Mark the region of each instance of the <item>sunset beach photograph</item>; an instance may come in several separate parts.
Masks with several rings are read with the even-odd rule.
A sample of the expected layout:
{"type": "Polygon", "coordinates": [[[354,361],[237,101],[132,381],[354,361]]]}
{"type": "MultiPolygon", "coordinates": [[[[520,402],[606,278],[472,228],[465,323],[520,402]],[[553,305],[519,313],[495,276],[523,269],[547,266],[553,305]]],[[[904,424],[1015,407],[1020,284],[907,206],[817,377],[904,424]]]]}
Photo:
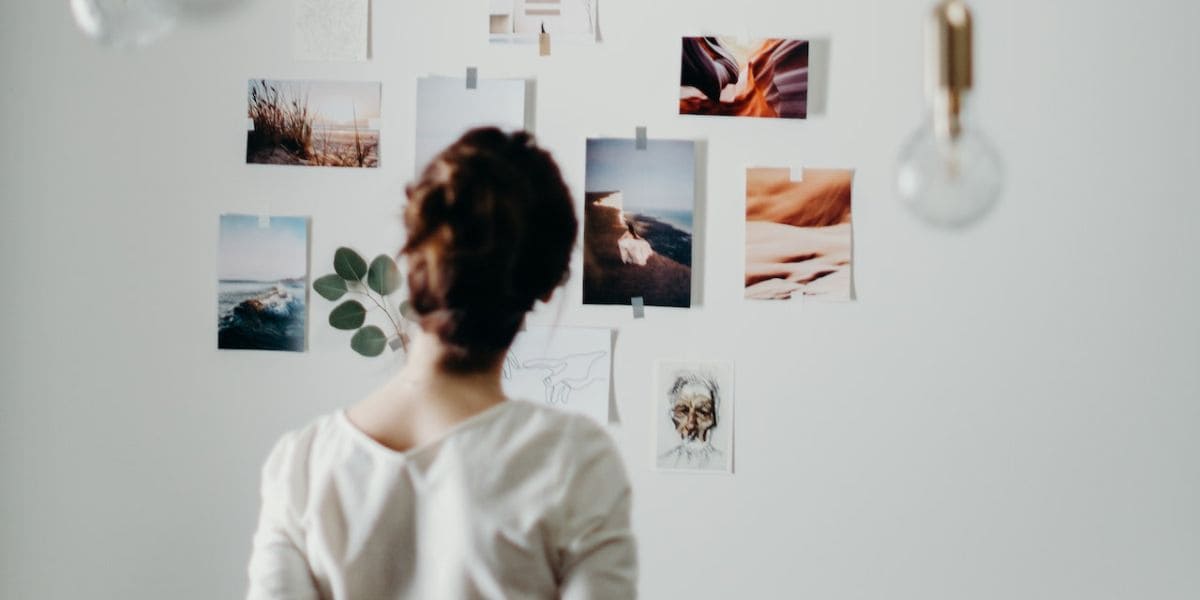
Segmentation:
{"type": "Polygon", "coordinates": [[[793,181],[790,168],[749,168],[746,175],[746,249],[745,298],[759,300],[798,300],[806,298],[833,301],[852,301],[852,193],[853,171],[834,169],[804,169],[802,181],[793,181]]]}
{"type": "Polygon", "coordinates": [[[742,40],[736,37],[684,37],[682,41],[680,114],[691,115],[800,119],[807,119],[809,54],[809,41],[793,39],[774,39],[742,40]]]}
{"type": "Polygon", "coordinates": [[[249,80],[248,85],[248,124],[246,154],[246,163],[261,164],[364,168],[377,168],[379,164],[381,87],[379,83],[264,80],[249,80]]]}
{"type": "Polygon", "coordinates": [[[695,203],[695,143],[690,141],[648,140],[646,149],[638,149],[635,140],[606,138],[587,140],[584,230],[584,281],[583,300],[585,304],[629,305],[634,297],[642,297],[646,306],[690,307],[693,230],[695,203]]]}

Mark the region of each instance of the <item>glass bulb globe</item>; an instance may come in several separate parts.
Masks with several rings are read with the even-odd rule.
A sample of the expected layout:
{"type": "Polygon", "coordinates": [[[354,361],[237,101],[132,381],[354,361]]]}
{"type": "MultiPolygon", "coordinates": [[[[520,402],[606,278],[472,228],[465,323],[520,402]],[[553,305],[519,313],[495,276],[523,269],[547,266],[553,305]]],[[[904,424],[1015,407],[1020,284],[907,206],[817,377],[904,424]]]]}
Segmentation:
{"type": "Polygon", "coordinates": [[[70,7],[77,24],[87,36],[104,45],[115,47],[141,47],[156,41],[174,28],[178,19],[179,2],[170,0],[70,0],[70,7]]]}
{"type": "Polygon", "coordinates": [[[986,138],[968,123],[964,124],[957,138],[939,134],[931,120],[922,126],[902,148],[898,161],[897,184],[900,198],[918,218],[934,226],[950,229],[965,228],[985,216],[998,201],[1002,186],[1003,170],[999,155],[986,138]]]}

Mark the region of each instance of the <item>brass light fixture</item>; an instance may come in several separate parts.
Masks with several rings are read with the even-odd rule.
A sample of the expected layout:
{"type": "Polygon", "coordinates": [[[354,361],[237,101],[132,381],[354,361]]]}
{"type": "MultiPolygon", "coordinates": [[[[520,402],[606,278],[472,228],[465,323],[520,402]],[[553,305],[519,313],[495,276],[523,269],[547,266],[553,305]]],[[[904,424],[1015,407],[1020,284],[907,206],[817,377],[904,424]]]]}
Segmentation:
{"type": "Polygon", "coordinates": [[[931,13],[926,32],[926,94],[930,115],[904,146],[898,159],[897,184],[901,199],[917,217],[933,226],[950,229],[968,227],[987,214],[999,198],[1003,177],[999,155],[969,119],[968,100],[974,83],[973,16],[963,0],[941,0],[931,13]]]}

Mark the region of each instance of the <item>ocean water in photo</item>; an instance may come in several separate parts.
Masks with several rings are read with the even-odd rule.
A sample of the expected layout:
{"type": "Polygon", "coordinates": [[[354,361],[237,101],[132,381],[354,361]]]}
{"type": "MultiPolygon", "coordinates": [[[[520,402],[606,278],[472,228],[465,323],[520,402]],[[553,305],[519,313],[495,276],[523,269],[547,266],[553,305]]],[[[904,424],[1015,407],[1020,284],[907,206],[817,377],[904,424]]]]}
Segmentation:
{"type": "Polygon", "coordinates": [[[625,217],[633,227],[636,234],[646,240],[654,251],[686,267],[690,267],[692,262],[692,224],[690,211],[650,211],[635,213],[625,211],[625,217]]]}
{"type": "Polygon", "coordinates": [[[270,282],[221,280],[219,284],[218,297],[218,348],[225,349],[264,350],[301,352],[305,350],[306,327],[306,283],[302,280],[287,280],[270,282]]]}

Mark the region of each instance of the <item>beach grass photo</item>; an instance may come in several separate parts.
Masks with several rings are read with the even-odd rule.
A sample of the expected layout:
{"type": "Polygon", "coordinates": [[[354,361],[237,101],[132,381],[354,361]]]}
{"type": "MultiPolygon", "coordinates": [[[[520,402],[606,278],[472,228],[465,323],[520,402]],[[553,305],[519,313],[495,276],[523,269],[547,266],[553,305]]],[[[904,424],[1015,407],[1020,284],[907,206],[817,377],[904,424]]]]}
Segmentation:
{"type": "Polygon", "coordinates": [[[584,279],[583,300],[584,304],[629,305],[634,297],[642,297],[646,306],[691,307],[693,240],[693,219],[695,207],[695,145],[692,141],[648,140],[645,149],[639,149],[634,139],[587,139],[584,230],[584,279]]]}
{"type": "Polygon", "coordinates": [[[248,121],[246,163],[257,164],[367,168],[377,168],[379,163],[381,87],[379,83],[265,80],[249,80],[247,89],[248,121]]]}
{"type": "Polygon", "coordinates": [[[682,41],[680,114],[695,115],[796,119],[807,119],[808,105],[809,41],[773,38],[747,41],[732,37],[684,37],[682,41]]]}
{"type": "Polygon", "coordinates": [[[745,298],[759,300],[799,300],[805,298],[833,301],[852,301],[852,258],[853,254],[852,205],[853,171],[836,169],[804,169],[802,181],[794,181],[789,168],[749,168],[746,177],[746,245],[745,298]]]}
{"type": "Polygon", "coordinates": [[[218,255],[218,348],[226,350],[257,350],[303,352],[306,348],[310,220],[306,217],[265,217],[230,214],[220,216],[218,255]]]}

